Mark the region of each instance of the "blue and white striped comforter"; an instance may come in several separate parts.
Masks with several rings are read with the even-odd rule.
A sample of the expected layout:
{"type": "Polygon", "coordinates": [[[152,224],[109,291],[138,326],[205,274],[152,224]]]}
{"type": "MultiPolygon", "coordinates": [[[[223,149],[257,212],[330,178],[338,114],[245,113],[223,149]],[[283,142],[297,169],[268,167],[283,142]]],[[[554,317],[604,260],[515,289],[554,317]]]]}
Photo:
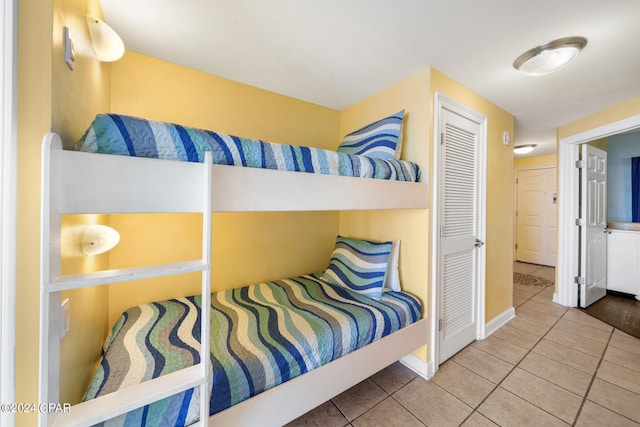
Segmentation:
{"type": "Polygon", "coordinates": [[[315,148],[281,144],[234,136],[163,122],[154,121],[116,114],[98,114],[74,149],[80,151],[197,162],[202,162],[206,151],[212,152],[214,164],[336,175],[404,181],[418,181],[420,177],[420,169],[415,163],[399,160],[387,160],[315,148]]]}
{"type": "MultiPolygon", "coordinates": [[[[219,292],[212,294],[211,329],[211,360],[213,375],[210,414],[215,413],[364,346],[418,320],[421,308],[416,299],[402,292],[386,292],[378,302],[344,288],[327,284],[319,279],[320,273],[219,292]]],[[[200,296],[192,296],[137,306],[126,311],[116,323],[105,345],[105,354],[84,398],[88,400],[140,382],[166,374],[199,362],[200,318],[200,296]]],[[[110,426],[133,425],[187,425],[198,420],[198,389],[192,389],[137,410],[106,423],[110,426]]]]}

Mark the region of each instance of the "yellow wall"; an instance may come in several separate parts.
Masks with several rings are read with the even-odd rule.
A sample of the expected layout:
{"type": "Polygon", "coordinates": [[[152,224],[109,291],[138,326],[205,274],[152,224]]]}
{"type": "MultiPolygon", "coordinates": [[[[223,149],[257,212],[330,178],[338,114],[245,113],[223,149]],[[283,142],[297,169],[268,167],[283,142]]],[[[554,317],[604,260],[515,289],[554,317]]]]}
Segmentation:
{"type": "Polygon", "coordinates": [[[339,112],[334,110],[215,76],[128,51],[124,57],[112,65],[112,112],[127,114],[153,119],[173,122],[240,136],[288,144],[301,145],[323,148],[334,148],[339,138],[338,129],[339,112]]]}
{"type": "MultiPolygon", "coordinates": [[[[339,112],[326,108],[134,53],[128,52],[123,59],[112,65],[112,111],[193,126],[243,136],[278,142],[334,149],[339,137],[339,112]]],[[[338,212],[310,212],[306,213],[257,213],[213,214],[213,289],[218,290],[274,279],[325,270],[338,230],[338,212]]],[[[111,268],[186,260],[200,257],[201,220],[199,215],[111,215],[111,225],[121,233],[121,243],[111,251],[111,268]]],[[[132,305],[159,299],[200,293],[199,274],[180,277],[157,279],[140,283],[111,285],[109,289],[109,318],[112,323],[121,312],[132,305]]]]}
{"type": "Polygon", "coordinates": [[[514,158],[514,169],[550,165],[557,166],[557,157],[556,153],[551,155],[546,155],[518,158],[514,158]]]}
{"type": "Polygon", "coordinates": [[[559,127],[557,131],[558,141],[569,136],[583,132],[640,114],[640,97],[636,97],[575,121],[559,127]]]}
{"type": "MultiPolygon", "coordinates": [[[[53,130],[65,136],[65,146],[69,145],[67,138],[73,138],[79,134],[73,118],[108,106],[108,87],[103,86],[104,72],[88,55],[86,48],[87,33],[84,18],[88,12],[100,13],[97,0],[58,1],[26,0],[19,2],[18,47],[18,150],[17,293],[16,391],[18,402],[37,402],[38,384],[39,285],[40,165],[41,142],[44,134],[53,130]],[[71,27],[77,42],[78,66],[74,74],[64,74],[61,46],[63,25],[71,27]]],[[[106,310],[102,316],[86,305],[85,295],[81,293],[66,293],[71,297],[72,318],[71,329],[63,341],[61,398],[63,402],[76,400],[90,371],[95,367],[95,347],[103,339],[106,322],[106,310]],[[81,366],[78,370],[70,370],[71,366],[81,366]]],[[[37,414],[17,414],[17,425],[35,425],[37,414]]],[[[64,271],[78,271],[84,268],[80,263],[66,259],[64,271]]],[[[103,298],[99,291],[90,292],[92,301],[103,298]]]]}
{"type": "MultiPolygon", "coordinates": [[[[486,222],[486,293],[485,320],[489,321],[512,307],[513,216],[513,146],[504,146],[502,142],[503,132],[508,132],[513,140],[514,130],[514,117],[505,111],[434,69],[431,69],[431,90],[430,105],[433,105],[433,95],[438,92],[463,104],[483,114],[488,118],[487,141],[487,163],[486,222]]],[[[433,129],[433,114],[430,114],[430,128],[433,129]]]]}
{"type": "Polygon", "coordinates": [[[586,144],[600,149],[606,151],[608,150],[608,137],[604,138],[601,138],[596,140],[590,141],[586,144]]]}
{"type": "MultiPolygon", "coordinates": [[[[345,211],[340,213],[340,234],[345,236],[370,239],[380,241],[401,240],[400,265],[400,273],[403,290],[411,293],[421,300],[425,317],[428,299],[429,267],[429,210],[419,210],[369,211],[345,211]]],[[[424,70],[342,111],[340,119],[340,134],[344,135],[373,121],[405,109],[406,113],[403,131],[403,140],[402,159],[417,162],[421,167],[424,175],[422,181],[428,181],[429,160],[429,128],[427,124],[430,111],[427,103],[429,83],[428,70],[424,70]]],[[[416,355],[426,361],[426,353],[424,348],[416,352],[416,355]]]]}
{"type": "MultiPolygon", "coordinates": [[[[86,20],[87,15],[102,17],[99,0],[54,0],[53,11],[53,38],[51,130],[61,135],[65,148],[70,148],[82,135],[88,123],[96,113],[107,111],[110,107],[110,65],[96,60],[91,43],[86,20]],[[74,70],[70,69],[64,61],[63,26],[71,30],[76,55],[74,70]]],[[[106,286],[62,292],[62,300],[69,297],[70,317],[70,330],[61,342],[61,366],[60,401],[74,403],[80,401],[101,356],[101,347],[107,332],[108,295],[106,286]]],[[[74,216],[63,218],[62,227],[63,236],[70,237],[63,248],[62,257],[62,274],[75,274],[107,269],[109,254],[88,257],[77,251],[78,237],[71,230],[81,230],[81,225],[99,223],[108,224],[108,216],[74,216]]]]}
{"type": "MultiPolygon", "coordinates": [[[[108,294],[105,285],[62,292],[61,301],[69,298],[70,320],[70,328],[61,342],[60,402],[79,403],[100,360],[102,346],[107,333],[108,294]]],[[[87,256],[82,252],[81,241],[87,224],[108,224],[108,215],[65,215],[61,222],[62,275],[77,274],[108,269],[109,253],[92,256],[87,256]]]]}
{"type": "MultiPolygon", "coordinates": [[[[42,136],[51,130],[51,97],[52,37],[53,8],[52,0],[22,0],[18,2],[18,145],[17,225],[16,312],[16,402],[37,402],[38,384],[39,259],[40,245],[39,229],[40,217],[40,151],[42,136]]],[[[32,426],[36,424],[38,414],[16,414],[17,426],[32,426]]]]}
{"type": "Polygon", "coordinates": [[[107,111],[110,107],[110,64],[96,60],[91,43],[86,20],[87,15],[102,17],[99,0],[54,0],[53,54],[52,131],[61,135],[65,148],[71,148],[84,132],[96,113],[107,111]],[[71,29],[76,54],[75,70],[71,70],[64,61],[63,26],[71,29]]]}

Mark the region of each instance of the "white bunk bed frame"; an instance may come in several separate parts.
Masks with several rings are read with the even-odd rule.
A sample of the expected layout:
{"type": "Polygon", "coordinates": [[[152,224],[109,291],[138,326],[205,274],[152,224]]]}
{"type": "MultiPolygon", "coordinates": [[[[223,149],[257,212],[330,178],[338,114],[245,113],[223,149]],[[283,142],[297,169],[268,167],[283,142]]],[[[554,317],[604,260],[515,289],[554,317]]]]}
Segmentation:
{"type": "MultiPolygon", "coordinates": [[[[209,152],[203,164],[132,157],[103,155],[64,150],[58,134],[46,134],[43,141],[42,164],[41,277],[39,403],[59,403],[60,365],[60,327],[61,323],[60,292],[66,290],[198,271],[202,272],[202,307],[210,306],[211,278],[211,212],[402,209],[424,209],[428,207],[428,188],[426,184],[214,165],[209,152]],[[202,259],[178,263],[99,272],[61,277],[60,220],[63,214],[162,213],[203,212],[202,259]]],[[[369,345],[209,417],[209,347],[210,310],[202,309],[200,364],[70,407],[70,412],[39,414],[39,426],[93,425],[193,387],[200,387],[200,425],[221,426],[276,426],[289,422],[427,343],[427,320],[423,319],[369,345]]]]}

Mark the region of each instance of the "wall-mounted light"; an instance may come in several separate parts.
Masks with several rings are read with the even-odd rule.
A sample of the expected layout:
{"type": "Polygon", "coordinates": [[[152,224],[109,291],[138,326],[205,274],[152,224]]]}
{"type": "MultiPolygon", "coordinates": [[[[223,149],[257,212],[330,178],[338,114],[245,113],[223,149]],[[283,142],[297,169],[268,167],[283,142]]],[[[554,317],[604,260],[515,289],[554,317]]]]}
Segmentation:
{"type": "Polygon", "coordinates": [[[87,16],[87,22],[91,38],[94,51],[98,60],[105,62],[110,62],[115,61],[121,58],[125,51],[125,47],[123,41],[113,29],[103,21],[97,18],[91,16],[87,16]]]}
{"type": "Polygon", "coordinates": [[[119,233],[113,228],[103,225],[89,225],[85,231],[82,240],[82,249],[85,254],[90,256],[100,254],[110,250],[117,245],[120,239],[119,233]]]}
{"type": "Polygon", "coordinates": [[[535,144],[525,144],[523,145],[515,146],[513,150],[515,154],[526,154],[534,150],[537,145],[535,144]]]}
{"type": "Polygon", "coordinates": [[[578,54],[587,44],[587,39],[583,37],[567,37],[551,41],[543,45],[533,48],[521,55],[514,61],[513,66],[518,70],[527,75],[536,76],[548,74],[557,70],[575,58],[578,54]]]}

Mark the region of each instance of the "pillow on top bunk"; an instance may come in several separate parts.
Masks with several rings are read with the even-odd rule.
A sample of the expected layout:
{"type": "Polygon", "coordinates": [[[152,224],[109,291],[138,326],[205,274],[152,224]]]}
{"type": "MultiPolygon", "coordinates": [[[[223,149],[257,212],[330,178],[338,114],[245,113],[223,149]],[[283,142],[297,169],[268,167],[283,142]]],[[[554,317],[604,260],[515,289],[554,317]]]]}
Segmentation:
{"type": "Polygon", "coordinates": [[[402,145],[402,130],[404,109],[394,115],[378,120],[346,135],[338,147],[337,151],[355,155],[359,155],[388,160],[399,159],[400,157],[402,145]]]}
{"type": "Polygon", "coordinates": [[[381,299],[390,254],[393,242],[375,242],[338,236],[334,248],[329,265],[321,278],[328,283],[345,287],[376,300],[381,299]]]}

